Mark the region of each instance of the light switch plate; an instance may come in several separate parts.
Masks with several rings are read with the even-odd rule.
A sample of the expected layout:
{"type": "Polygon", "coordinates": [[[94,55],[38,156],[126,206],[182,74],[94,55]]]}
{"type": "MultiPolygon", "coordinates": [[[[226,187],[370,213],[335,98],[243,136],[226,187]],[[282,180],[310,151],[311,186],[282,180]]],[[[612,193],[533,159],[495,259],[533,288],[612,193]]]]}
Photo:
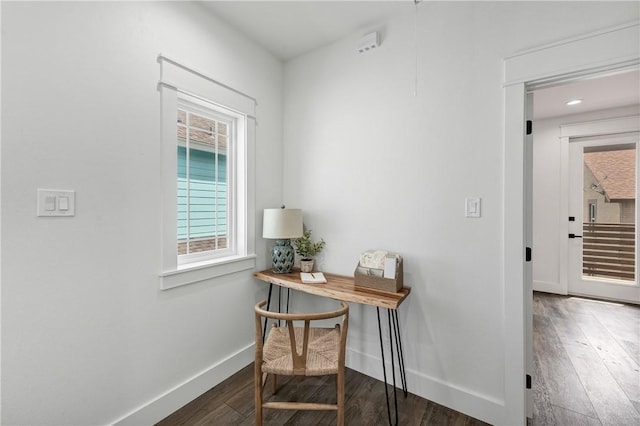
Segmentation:
{"type": "Polygon", "coordinates": [[[57,216],[68,217],[75,215],[75,191],[70,190],[37,189],[37,217],[55,217],[57,216]]]}
{"type": "Polygon", "coordinates": [[[481,217],[481,197],[467,197],[465,200],[465,216],[471,218],[477,218],[481,217]]]}

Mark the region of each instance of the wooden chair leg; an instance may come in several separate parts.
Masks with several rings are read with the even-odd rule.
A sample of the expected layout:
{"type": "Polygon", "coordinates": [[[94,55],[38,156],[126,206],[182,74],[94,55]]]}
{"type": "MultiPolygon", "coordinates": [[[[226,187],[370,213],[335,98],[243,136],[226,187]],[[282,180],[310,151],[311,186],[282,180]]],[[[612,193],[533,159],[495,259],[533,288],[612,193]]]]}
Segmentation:
{"type": "Polygon", "coordinates": [[[262,426],[262,410],[263,400],[262,402],[263,395],[263,391],[262,374],[261,367],[256,363],[254,370],[254,393],[255,417],[255,422],[256,426],[262,426]]]}
{"type": "Polygon", "coordinates": [[[345,384],[344,369],[340,369],[337,374],[336,379],[337,405],[337,426],[344,426],[345,410],[345,384]]]}
{"type": "Polygon", "coordinates": [[[274,394],[275,395],[278,389],[277,386],[277,376],[276,374],[272,374],[272,394],[274,394]]]}

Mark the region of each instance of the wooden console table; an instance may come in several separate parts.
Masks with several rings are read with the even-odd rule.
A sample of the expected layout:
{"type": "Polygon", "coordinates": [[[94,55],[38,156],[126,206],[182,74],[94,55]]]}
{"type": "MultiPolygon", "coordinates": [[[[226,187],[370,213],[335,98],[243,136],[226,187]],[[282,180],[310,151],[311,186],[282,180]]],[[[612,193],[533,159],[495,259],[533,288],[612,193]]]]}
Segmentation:
{"type": "MultiPolygon", "coordinates": [[[[301,283],[299,270],[288,274],[281,274],[268,270],[253,273],[255,278],[270,284],[267,302],[267,310],[269,310],[273,285],[277,285],[281,288],[293,289],[307,293],[343,301],[357,303],[376,307],[381,351],[383,372],[389,424],[392,425],[390,403],[386,384],[387,380],[382,330],[380,316],[380,308],[387,309],[391,361],[395,410],[395,424],[398,425],[398,413],[396,389],[394,346],[394,340],[396,349],[402,387],[405,397],[407,396],[406,376],[399,322],[397,311],[400,305],[410,293],[411,289],[407,287],[402,288],[399,292],[395,293],[386,292],[371,288],[356,286],[353,277],[339,275],[323,272],[328,283],[316,284],[301,283]]],[[[287,296],[287,313],[289,299],[287,296]]],[[[265,320],[265,333],[267,324],[265,320]]]]}

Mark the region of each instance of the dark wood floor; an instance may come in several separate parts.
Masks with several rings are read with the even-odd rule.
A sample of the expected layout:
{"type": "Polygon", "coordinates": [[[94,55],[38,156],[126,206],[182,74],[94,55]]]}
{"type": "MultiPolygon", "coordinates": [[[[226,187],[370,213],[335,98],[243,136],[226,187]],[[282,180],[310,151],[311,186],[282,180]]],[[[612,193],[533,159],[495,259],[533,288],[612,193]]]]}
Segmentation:
{"type": "Polygon", "coordinates": [[[633,305],[625,305],[539,293],[534,293],[534,369],[533,374],[534,408],[533,425],[557,426],[572,425],[640,425],[640,307],[633,305]]]}
{"type": "MultiPolygon", "coordinates": [[[[190,425],[254,425],[253,378],[253,363],[157,424],[161,426],[190,425]]],[[[347,368],[346,379],[346,407],[345,420],[347,425],[362,426],[388,424],[384,387],[382,382],[347,368]]],[[[487,424],[411,394],[406,399],[399,390],[399,425],[437,425],[476,426],[487,424]]],[[[271,385],[268,381],[264,394],[267,400],[304,400],[318,402],[335,402],[335,379],[331,375],[322,377],[296,377],[292,378],[280,377],[278,381],[280,386],[276,396],[271,396],[271,385]]],[[[336,412],[308,411],[264,410],[264,425],[335,425],[336,412]]]]}
{"type": "MultiPolygon", "coordinates": [[[[534,416],[530,424],[536,426],[612,425],[619,426],[640,426],[640,307],[632,305],[621,305],[540,293],[534,293],[534,370],[533,374],[534,416]]],[[[253,363],[158,423],[162,426],[187,425],[252,425],[254,421],[253,392],[253,363]]],[[[381,382],[347,368],[346,389],[346,420],[348,425],[388,425],[384,388],[381,382]]],[[[409,393],[409,398],[399,397],[399,425],[485,425],[479,421],[409,393]]],[[[330,403],[334,397],[334,381],[332,377],[289,378],[282,377],[280,390],[276,396],[271,396],[269,382],[265,391],[266,398],[301,399],[330,403]]],[[[273,410],[265,410],[265,425],[314,425],[335,424],[335,413],[273,410]]]]}

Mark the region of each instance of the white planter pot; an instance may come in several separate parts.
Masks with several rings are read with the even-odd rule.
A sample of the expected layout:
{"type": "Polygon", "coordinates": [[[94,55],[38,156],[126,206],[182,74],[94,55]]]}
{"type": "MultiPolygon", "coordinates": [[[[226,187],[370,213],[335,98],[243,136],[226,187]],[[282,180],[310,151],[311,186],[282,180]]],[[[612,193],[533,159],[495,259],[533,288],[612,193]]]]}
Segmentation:
{"type": "Polygon", "coordinates": [[[312,259],[309,259],[305,260],[301,260],[300,263],[301,271],[304,272],[312,272],[313,270],[314,264],[314,260],[312,259]]]}

